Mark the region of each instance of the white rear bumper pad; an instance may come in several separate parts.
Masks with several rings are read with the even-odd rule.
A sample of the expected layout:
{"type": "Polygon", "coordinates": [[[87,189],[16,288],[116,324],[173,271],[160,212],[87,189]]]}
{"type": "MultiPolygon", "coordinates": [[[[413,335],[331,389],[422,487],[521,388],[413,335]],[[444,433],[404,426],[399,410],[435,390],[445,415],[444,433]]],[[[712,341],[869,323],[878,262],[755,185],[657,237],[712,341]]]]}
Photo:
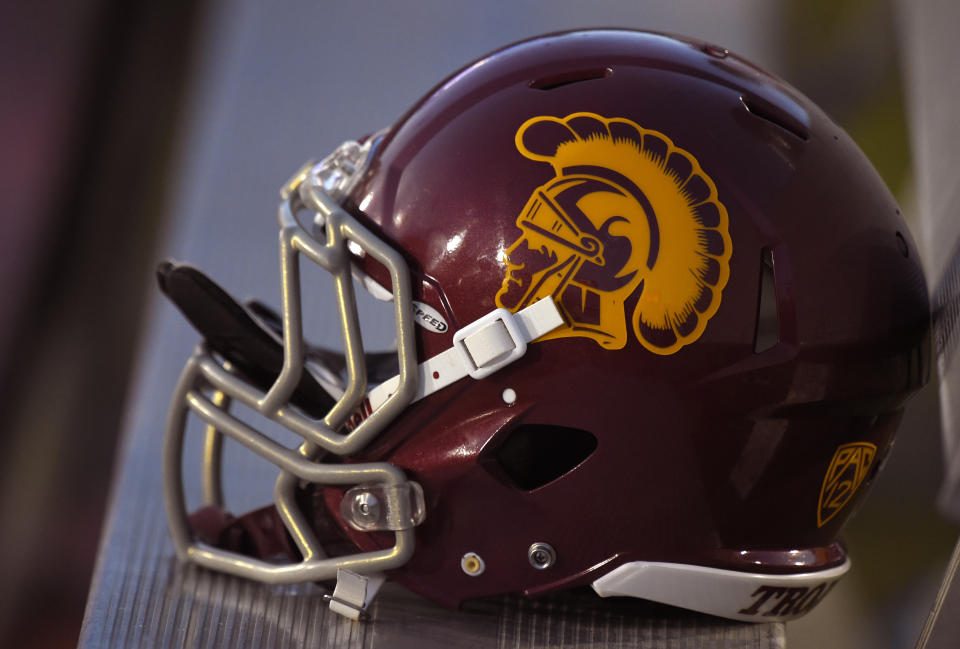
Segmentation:
{"type": "Polygon", "coordinates": [[[806,573],[785,575],[749,573],[683,564],[637,561],[622,565],[592,583],[593,589],[601,596],[632,596],[731,619],[758,622],[781,622],[800,617],[820,603],[850,567],[849,558],[841,565],[830,569],[806,573]]]}

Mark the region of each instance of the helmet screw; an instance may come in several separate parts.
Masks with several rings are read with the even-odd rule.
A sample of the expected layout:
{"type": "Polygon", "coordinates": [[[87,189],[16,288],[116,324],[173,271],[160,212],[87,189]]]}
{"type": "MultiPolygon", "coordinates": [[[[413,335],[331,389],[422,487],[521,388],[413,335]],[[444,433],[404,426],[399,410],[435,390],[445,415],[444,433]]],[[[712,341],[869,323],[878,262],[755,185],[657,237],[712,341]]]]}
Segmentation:
{"type": "Polygon", "coordinates": [[[376,522],[380,516],[380,504],[376,496],[368,492],[360,492],[355,495],[352,504],[352,512],[356,521],[362,524],[371,524],[376,522]]]}
{"type": "Polygon", "coordinates": [[[534,542],[528,550],[528,558],[531,565],[538,570],[546,569],[552,566],[556,561],[557,557],[556,552],[552,546],[544,542],[534,542]]]}

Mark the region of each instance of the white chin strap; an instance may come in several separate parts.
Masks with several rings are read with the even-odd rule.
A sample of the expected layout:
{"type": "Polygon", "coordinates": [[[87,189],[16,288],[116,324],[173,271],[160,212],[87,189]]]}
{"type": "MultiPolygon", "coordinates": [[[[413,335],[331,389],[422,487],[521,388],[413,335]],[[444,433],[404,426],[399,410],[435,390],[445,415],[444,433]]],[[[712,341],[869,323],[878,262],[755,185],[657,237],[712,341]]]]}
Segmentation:
{"type": "MultiPolygon", "coordinates": [[[[426,360],[418,366],[418,390],[413,401],[419,400],[467,376],[480,380],[524,355],[528,343],[552,331],[565,323],[552,297],[546,297],[514,314],[504,308],[498,308],[459,330],[453,335],[453,347],[426,360]]],[[[352,428],[383,404],[394,392],[399,384],[399,377],[393,377],[372,389],[347,425],[352,428]]]]}
{"type": "Polygon", "coordinates": [[[830,569],[806,573],[785,575],[750,573],[683,564],[637,561],[622,565],[593,582],[592,587],[601,596],[632,596],[731,619],[755,622],[783,622],[802,616],[821,602],[851,566],[848,558],[842,565],[830,569]]]}

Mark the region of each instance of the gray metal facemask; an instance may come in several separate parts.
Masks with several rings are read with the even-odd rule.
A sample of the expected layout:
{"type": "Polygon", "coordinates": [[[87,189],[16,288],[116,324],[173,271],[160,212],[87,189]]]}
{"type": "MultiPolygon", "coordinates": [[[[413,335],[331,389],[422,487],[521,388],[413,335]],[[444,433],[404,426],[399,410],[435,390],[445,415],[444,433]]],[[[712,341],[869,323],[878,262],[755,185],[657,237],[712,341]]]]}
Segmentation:
{"type": "Polygon", "coordinates": [[[413,555],[415,526],[425,518],[422,489],[390,463],[334,464],[322,462],[324,454],[349,455],[363,448],[416,397],[418,379],[409,273],[401,256],[340,207],[340,203],[363,174],[379,137],[373,137],[366,143],[347,142],[318,164],[308,163],[282,188],[278,215],[282,272],[283,368],[267,392],[250,384],[226,361],[201,344],[188,361],[176,386],[168,416],[163,452],[164,496],[171,535],[180,559],[235,575],[278,584],[333,579],[340,568],[368,574],[401,566],[413,555]],[[221,448],[224,434],[279,467],[274,496],[278,513],[303,557],[299,563],[275,564],[209,546],[194,539],[189,526],[182,481],[182,448],[187,417],[191,412],[207,424],[203,466],[203,505],[222,507],[221,448]],[[306,344],[302,333],[300,254],[333,275],[343,342],[347,379],[337,401],[322,419],[310,418],[290,405],[290,399],[305,369],[306,344]],[[344,425],[367,394],[368,382],[353,283],[352,251],[369,255],[389,271],[397,338],[398,376],[391,395],[372,413],[347,433],[344,425]],[[366,531],[394,531],[396,544],[390,549],[328,558],[294,498],[298,480],[324,485],[355,486],[347,492],[340,512],[354,528],[366,531]],[[305,441],[299,448],[289,449],[230,414],[229,409],[234,401],[294,432],[305,441]],[[313,217],[312,235],[298,218],[305,213],[313,217]]]}

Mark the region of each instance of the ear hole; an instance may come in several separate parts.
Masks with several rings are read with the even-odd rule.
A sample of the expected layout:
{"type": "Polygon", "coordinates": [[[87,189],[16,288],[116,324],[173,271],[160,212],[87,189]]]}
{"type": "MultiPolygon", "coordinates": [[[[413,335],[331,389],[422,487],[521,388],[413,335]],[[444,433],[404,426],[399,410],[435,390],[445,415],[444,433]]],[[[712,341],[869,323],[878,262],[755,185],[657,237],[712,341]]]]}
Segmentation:
{"type": "Polygon", "coordinates": [[[554,75],[543,77],[532,81],[528,84],[529,88],[545,91],[572,84],[584,81],[606,78],[613,74],[613,70],[609,67],[603,67],[601,68],[581,69],[568,71],[554,75]]]}
{"type": "Polygon", "coordinates": [[[772,251],[768,248],[763,248],[761,255],[761,267],[759,293],[754,345],[754,353],[759,353],[771,348],[779,342],[779,323],[776,294],[776,289],[772,251]]]}
{"type": "Polygon", "coordinates": [[[532,490],[547,484],[567,473],[587,459],[597,447],[597,439],[590,433],[581,429],[550,425],[528,424],[516,428],[495,453],[495,460],[511,480],[524,490],[532,490]]]}

